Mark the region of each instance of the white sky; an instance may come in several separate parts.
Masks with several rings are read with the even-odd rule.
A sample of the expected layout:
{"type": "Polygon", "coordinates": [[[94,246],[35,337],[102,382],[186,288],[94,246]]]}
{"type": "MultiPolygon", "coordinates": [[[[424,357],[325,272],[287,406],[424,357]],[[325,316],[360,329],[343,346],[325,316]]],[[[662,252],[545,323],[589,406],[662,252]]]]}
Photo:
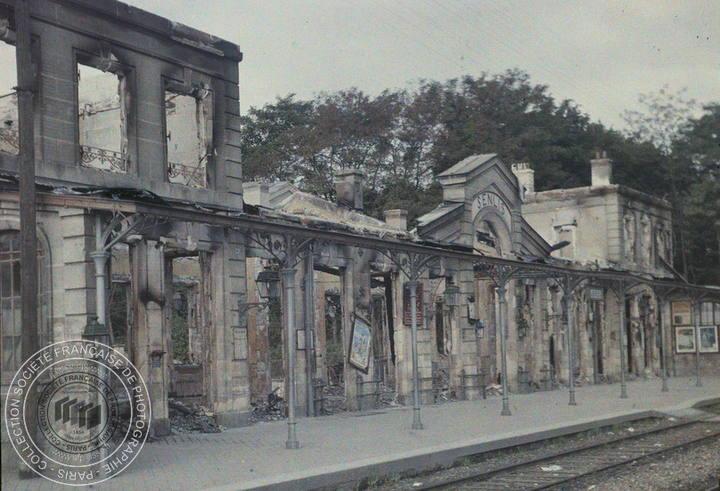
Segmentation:
{"type": "Polygon", "coordinates": [[[594,119],[616,127],[622,126],[621,111],[636,107],[638,93],[656,91],[666,84],[673,90],[687,87],[688,94],[701,102],[720,101],[720,0],[636,0],[630,1],[480,0],[128,0],[133,5],[238,43],[246,57],[240,65],[241,106],[244,114],[249,106],[258,106],[292,92],[307,98],[318,92],[354,87],[376,94],[384,88],[403,88],[422,78],[442,80],[467,74],[495,73],[516,67],[529,71],[533,82],[547,84],[556,99],[572,98],[594,119]]]}

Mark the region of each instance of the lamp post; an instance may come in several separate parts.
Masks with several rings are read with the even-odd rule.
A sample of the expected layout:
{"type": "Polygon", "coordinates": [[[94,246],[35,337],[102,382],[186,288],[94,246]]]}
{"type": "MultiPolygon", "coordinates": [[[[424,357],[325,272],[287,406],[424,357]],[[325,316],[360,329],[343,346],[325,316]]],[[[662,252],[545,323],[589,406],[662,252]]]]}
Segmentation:
{"type": "Polygon", "coordinates": [[[564,293],[561,302],[563,310],[563,318],[562,318],[566,334],[566,345],[568,353],[568,375],[569,397],[569,405],[573,406],[577,404],[575,396],[574,371],[575,371],[574,362],[574,342],[572,334],[572,323],[570,319],[570,304],[571,300],[569,297],[571,294],[568,288],[564,293]]]}
{"type": "Polygon", "coordinates": [[[506,306],[506,287],[504,283],[497,287],[499,302],[498,322],[500,330],[501,361],[502,383],[502,389],[503,393],[502,398],[502,405],[501,416],[511,416],[511,411],[509,405],[507,363],[506,334],[506,314],[505,310],[506,306]]]}
{"type": "Polygon", "coordinates": [[[620,399],[628,399],[626,380],[626,363],[625,358],[626,354],[625,350],[626,322],[625,318],[626,300],[626,284],[621,280],[617,288],[617,295],[619,302],[619,333],[620,361],[620,372],[621,390],[620,399]]]}

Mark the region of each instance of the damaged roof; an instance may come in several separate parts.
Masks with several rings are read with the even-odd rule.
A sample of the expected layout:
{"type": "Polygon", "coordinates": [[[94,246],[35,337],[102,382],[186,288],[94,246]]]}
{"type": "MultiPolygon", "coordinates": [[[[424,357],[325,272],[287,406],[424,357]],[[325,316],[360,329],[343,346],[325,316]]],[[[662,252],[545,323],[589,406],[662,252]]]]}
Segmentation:
{"type": "Polygon", "coordinates": [[[242,61],[242,53],[238,45],[213,35],[171,20],[116,0],[64,0],[67,2],[109,17],[116,21],[134,25],[179,42],[216,55],[238,61],[242,61]]]}
{"type": "MultiPolygon", "coordinates": [[[[392,227],[383,221],[301,190],[292,184],[283,181],[269,184],[267,194],[262,200],[266,205],[266,210],[271,210],[280,216],[291,216],[299,220],[303,223],[325,226],[334,228],[339,227],[359,233],[383,237],[388,236],[406,239],[415,237],[409,232],[392,227]]],[[[263,206],[258,203],[251,201],[249,196],[246,192],[245,199],[250,205],[259,205],[262,213],[263,206]]]]}

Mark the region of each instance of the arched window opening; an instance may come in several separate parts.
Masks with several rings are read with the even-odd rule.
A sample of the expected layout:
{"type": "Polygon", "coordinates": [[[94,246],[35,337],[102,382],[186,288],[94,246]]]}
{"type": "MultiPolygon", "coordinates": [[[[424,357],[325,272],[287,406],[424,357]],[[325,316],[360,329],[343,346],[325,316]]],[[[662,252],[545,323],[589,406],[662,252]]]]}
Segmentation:
{"type": "Polygon", "coordinates": [[[500,237],[494,225],[489,220],[480,220],[476,231],[474,249],[483,254],[490,254],[498,256],[502,256],[502,251],[500,237]]]}

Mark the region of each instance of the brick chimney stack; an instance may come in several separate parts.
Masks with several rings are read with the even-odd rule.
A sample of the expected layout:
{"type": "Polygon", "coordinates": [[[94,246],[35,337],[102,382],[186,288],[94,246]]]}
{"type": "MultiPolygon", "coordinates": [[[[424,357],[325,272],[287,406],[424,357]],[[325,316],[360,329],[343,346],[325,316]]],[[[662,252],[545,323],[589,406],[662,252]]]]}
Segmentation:
{"type": "Polygon", "coordinates": [[[336,174],[335,183],[335,187],[337,198],[337,203],[342,206],[345,206],[358,211],[363,211],[363,190],[364,176],[359,170],[353,169],[342,169],[336,174]]]}
{"type": "Polygon", "coordinates": [[[526,193],[534,193],[534,170],[531,168],[529,163],[516,163],[511,166],[512,171],[515,175],[517,177],[520,188],[521,199],[524,200],[526,193]]]}
{"type": "Polygon", "coordinates": [[[590,161],[591,165],[591,186],[594,187],[610,185],[612,180],[612,160],[608,158],[605,150],[601,153],[596,151],[596,157],[590,161]]]}

